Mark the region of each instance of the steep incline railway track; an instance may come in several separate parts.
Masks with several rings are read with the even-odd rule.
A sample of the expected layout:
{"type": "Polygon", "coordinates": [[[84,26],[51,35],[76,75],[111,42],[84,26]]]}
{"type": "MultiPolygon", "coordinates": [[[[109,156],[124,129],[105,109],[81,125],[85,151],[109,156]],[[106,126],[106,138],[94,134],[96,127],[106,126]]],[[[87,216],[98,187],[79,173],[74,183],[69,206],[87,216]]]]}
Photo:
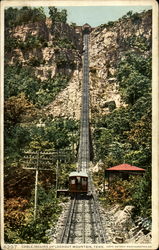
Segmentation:
{"type": "Polygon", "coordinates": [[[105,243],[105,237],[103,232],[103,228],[101,226],[101,220],[98,211],[98,207],[96,202],[92,196],[78,194],[76,197],[72,198],[68,212],[67,221],[63,231],[61,235],[60,243],[71,244],[80,244],[87,243],[92,244],[101,243],[105,243]]]}
{"type": "Polygon", "coordinates": [[[79,150],[78,163],[78,170],[85,171],[88,169],[88,164],[90,160],[90,152],[89,133],[89,64],[88,57],[89,59],[88,52],[88,45],[89,35],[87,34],[85,34],[83,38],[84,45],[85,51],[84,49],[83,66],[83,78],[82,97],[81,117],[80,140],[79,150]]]}
{"type": "Polygon", "coordinates": [[[89,172],[90,152],[90,147],[89,124],[89,52],[88,50],[89,34],[84,34],[83,39],[84,46],[83,65],[83,75],[82,98],[81,116],[80,139],[79,152],[78,161],[78,165],[77,170],[85,172],[88,174],[89,184],[89,190],[88,194],[77,194],[71,199],[70,206],[68,210],[64,227],[60,239],[57,241],[60,243],[78,244],[85,243],[93,244],[100,243],[106,243],[105,235],[104,230],[101,219],[97,198],[90,171],[89,172]]]}

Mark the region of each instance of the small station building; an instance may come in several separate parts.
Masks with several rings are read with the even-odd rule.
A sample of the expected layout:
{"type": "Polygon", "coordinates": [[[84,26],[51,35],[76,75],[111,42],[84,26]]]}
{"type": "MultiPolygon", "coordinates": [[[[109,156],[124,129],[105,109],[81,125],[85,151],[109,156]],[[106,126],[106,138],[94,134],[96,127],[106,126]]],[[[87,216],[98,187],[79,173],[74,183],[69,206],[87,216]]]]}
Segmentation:
{"type": "Polygon", "coordinates": [[[84,35],[85,34],[89,34],[92,30],[91,26],[87,23],[85,23],[82,27],[82,34],[84,35]]]}
{"type": "Polygon", "coordinates": [[[114,180],[117,176],[123,179],[124,180],[128,180],[130,175],[143,175],[145,173],[145,169],[134,166],[127,164],[123,164],[119,165],[109,168],[105,170],[105,178],[107,179],[108,185],[110,184],[112,180],[114,180]]]}

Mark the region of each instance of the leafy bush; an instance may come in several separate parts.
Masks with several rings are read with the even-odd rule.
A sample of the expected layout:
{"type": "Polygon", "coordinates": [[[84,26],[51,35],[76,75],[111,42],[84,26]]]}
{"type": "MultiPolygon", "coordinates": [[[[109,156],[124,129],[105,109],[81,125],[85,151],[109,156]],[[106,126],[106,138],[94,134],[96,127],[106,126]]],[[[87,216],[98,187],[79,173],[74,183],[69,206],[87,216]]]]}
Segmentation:
{"type": "Polygon", "coordinates": [[[133,105],[140,98],[150,92],[151,88],[151,58],[145,58],[145,56],[127,53],[126,57],[119,65],[117,73],[117,79],[119,83],[119,88],[121,92],[124,101],[128,104],[133,105]]]}
{"type": "MultiPolygon", "coordinates": [[[[33,204],[34,203],[30,204],[30,209],[26,211],[25,209],[23,213],[24,214],[17,213],[17,211],[16,207],[12,206],[12,225],[11,223],[8,219],[7,215],[11,216],[11,214],[7,205],[7,210],[5,214],[5,242],[8,243],[17,243],[15,244],[24,243],[46,243],[48,242],[48,238],[46,235],[46,230],[50,229],[50,227],[54,227],[61,212],[61,208],[59,204],[59,200],[55,198],[55,194],[54,190],[50,190],[47,194],[46,192],[43,188],[39,186],[38,189],[38,199],[37,216],[35,221],[33,218],[33,204]],[[21,215],[20,218],[16,215],[21,215]],[[22,217],[23,214],[24,216],[23,220],[22,217]],[[13,220],[16,219],[16,221],[13,220]]],[[[33,191],[33,195],[34,197],[34,193],[33,191]]]]}
{"type": "Polygon", "coordinates": [[[139,35],[139,36],[134,35],[130,37],[128,37],[122,41],[126,43],[124,44],[130,48],[134,48],[141,52],[143,52],[149,50],[150,50],[152,45],[151,40],[149,40],[145,37],[143,35],[139,35]]]}
{"type": "Polygon", "coordinates": [[[67,21],[67,11],[64,9],[60,11],[57,11],[59,10],[55,7],[49,7],[49,13],[51,20],[52,18],[53,23],[55,22],[59,22],[66,23],[67,21]]]}
{"type": "Polygon", "coordinates": [[[130,189],[133,183],[130,182],[130,181],[119,179],[121,178],[117,177],[110,183],[109,189],[106,196],[109,203],[111,204],[118,203],[122,205],[130,204],[129,203],[132,198],[132,194],[130,193],[130,189]]]}
{"type": "Polygon", "coordinates": [[[55,46],[56,45],[61,48],[74,49],[75,49],[75,47],[72,41],[67,38],[62,38],[60,39],[59,39],[55,42],[55,46]]]}
{"type": "MultiPolygon", "coordinates": [[[[111,184],[107,194],[106,199],[110,203],[119,203],[124,206],[127,205],[135,205],[135,214],[143,216],[151,216],[151,154],[151,144],[152,134],[151,127],[152,123],[151,116],[151,67],[152,63],[151,58],[151,41],[147,41],[146,37],[139,36],[135,36],[130,38],[128,46],[130,46],[134,50],[127,51],[118,64],[116,76],[122,100],[126,105],[117,109],[117,108],[105,116],[98,118],[95,122],[95,129],[93,135],[95,154],[95,160],[99,161],[100,159],[104,162],[106,167],[114,166],[125,162],[146,169],[144,177],[139,176],[130,178],[129,181],[117,179],[111,184]]],[[[141,20],[138,15],[134,15],[134,19],[136,23],[141,20]]],[[[132,13],[129,13],[129,18],[132,18],[132,13]]]]}
{"type": "Polygon", "coordinates": [[[149,173],[148,169],[146,169],[146,173],[142,176],[131,176],[130,175],[129,180],[124,180],[118,177],[114,178],[114,179],[110,184],[109,189],[106,194],[106,199],[108,203],[108,204],[112,204],[117,203],[123,206],[129,205],[133,205],[134,207],[134,212],[135,216],[139,215],[145,217],[151,217],[151,177],[149,173]]]}
{"type": "MultiPolygon", "coordinates": [[[[4,87],[4,91],[5,99],[10,97],[12,96],[16,96],[22,92],[23,92],[28,100],[33,103],[36,107],[40,108],[45,106],[49,104],[50,102],[54,100],[54,99],[61,89],[65,88],[67,84],[69,79],[68,77],[61,74],[57,74],[54,78],[47,81],[41,81],[35,77],[33,69],[30,67],[26,67],[16,66],[18,67],[11,66],[7,66],[5,69],[4,82],[5,82],[4,87]]],[[[41,62],[35,58],[34,57],[30,63],[30,64],[38,66],[41,62]]]]}
{"type": "Polygon", "coordinates": [[[35,22],[44,22],[46,18],[46,17],[44,13],[44,9],[41,7],[39,8],[23,7],[19,9],[10,7],[9,8],[5,10],[5,24],[7,28],[11,28],[16,26],[18,25],[27,24],[30,22],[34,23],[35,22]]]}

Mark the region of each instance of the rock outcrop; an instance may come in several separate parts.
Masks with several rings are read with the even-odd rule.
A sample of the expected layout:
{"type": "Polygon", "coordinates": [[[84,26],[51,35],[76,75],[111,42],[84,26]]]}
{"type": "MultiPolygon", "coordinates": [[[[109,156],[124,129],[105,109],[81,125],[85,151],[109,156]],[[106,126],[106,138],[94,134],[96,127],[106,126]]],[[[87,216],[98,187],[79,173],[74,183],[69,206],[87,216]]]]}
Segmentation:
{"type": "Polygon", "coordinates": [[[63,91],[58,94],[54,102],[53,102],[45,108],[45,109],[47,113],[57,117],[66,117],[75,119],[79,120],[80,119],[81,101],[81,82],[82,76],[80,71],[76,70],[75,70],[72,77],[71,78],[68,85],[63,91]]]}
{"type": "MultiPolygon", "coordinates": [[[[35,76],[42,81],[46,81],[56,76],[56,74],[63,74],[69,77],[67,88],[58,93],[54,101],[44,109],[46,113],[51,114],[55,117],[70,117],[76,119],[80,119],[81,93],[82,71],[82,34],[74,27],[64,23],[59,23],[53,24],[48,18],[45,22],[31,23],[15,27],[11,30],[7,30],[7,35],[15,39],[17,44],[12,50],[7,52],[7,63],[10,64],[20,63],[24,66],[29,65],[34,68],[35,76]]],[[[90,85],[90,98],[91,118],[104,115],[123,105],[119,91],[116,74],[119,63],[123,60],[127,51],[131,51],[135,53],[140,53],[149,56],[151,52],[151,36],[152,24],[151,11],[147,11],[136,15],[129,14],[115,22],[110,22],[93,29],[90,35],[89,48],[90,85]],[[138,42],[141,45],[139,50],[138,42]],[[146,47],[150,49],[145,49],[146,47]]]]}
{"type": "Polygon", "coordinates": [[[7,51],[6,62],[11,65],[18,63],[24,66],[29,66],[33,67],[35,72],[35,76],[42,81],[52,78],[57,74],[61,73],[71,77],[75,69],[81,65],[81,59],[80,54],[82,43],[82,36],[76,33],[75,28],[64,23],[57,23],[53,24],[48,22],[48,19],[47,22],[38,22],[21,25],[15,27],[11,29],[6,30],[6,36],[14,41],[14,45],[11,51],[7,51]]]}
{"type": "MultiPolygon", "coordinates": [[[[91,118],[107,114],[114,109],[119,107],[125,105],[121,100],[121,96],[119,92],[118,83],[116,78],[116,74],[119,62],[123,60],[125,55],[127,51],[135,51],[138,53],[145,53],[145,56],[149,56],[146,54],[152,52],[145,52],[143,47],[140,52],[137,45],[138,41],[143,42],[143,46],[151,46],[151,10],[135,17],[128,16],[108,25],[102,25],[94,29],[93,30],[90,35],[89,50],[90,83],[90,98],[91,118]]],[[[73,86],[73,81],[75,85],[80,85],[77,79],[71,78],[70,82],[66,90],[59,94],[54,102],[49,106],[53,108],[50,112],[55,116],[60,116],[72,117],[79,120],[79,110],[78,112],[72,107],[79,108],[81,100],[80,99],[80,94],[78,94],[76,99],[74,95],[70,96],[66,101],[66,91],[69,92],[74,91],[75,87],[78,91],[82,91],[80,87],[73,86]],[[64,111],[63,107],[65,107],[66,110],[64,111]]],[[[81,76],[82,73],[81,70],[77,73],[81,76]]],[[[82,80],[80,77],[80,81],[82,80]]]]}
{"type": "Polygon", "coordinates": [[[123,243],[128,244],[146,244],[151,243],[152,238],[151,227],[151,223],[148,218],[143,218],[139,217],[134,220],[135,219],[132,219],[133,210],[133,206],[127,206],[123,208],[122,208],[118,205],[114,205],[116,206],[110,206],[106,209],[101,208],[101,212],[103,224],[106,230],[106,236],[108,243],[113,244],[119,244],[123,243]]]}
{"type": "Polygon", "coordinates": [[[117,108],[123,105],[120,94],[118,90],[118,83],[116,78],[116,74],[119,62],[123,60],[125,55],[128,50],[134,52],[146,54],[149,53],[144,51],[144,48],[139,50],[137,43],[141,42],[145,46],[151,46],[151,32],[152,28],[151,17],[151,10],[135,17],[128,16],[117,21],[106,25],[102,25],[96,28],[91,32],[90,39],[90,47],[89,51],[90,57],[89,59],[90,63],[90,86],[91,108],[92,116],[107,114],[110,110],[109,102],[114,102],[114,108],[117,108]]]}

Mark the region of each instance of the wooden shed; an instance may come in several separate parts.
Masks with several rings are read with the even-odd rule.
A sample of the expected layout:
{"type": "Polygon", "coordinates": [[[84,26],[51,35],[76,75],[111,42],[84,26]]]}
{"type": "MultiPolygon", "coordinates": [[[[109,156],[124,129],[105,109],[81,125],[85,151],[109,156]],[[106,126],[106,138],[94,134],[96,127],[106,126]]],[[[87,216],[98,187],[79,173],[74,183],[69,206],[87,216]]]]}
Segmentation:
{"type": "Polygon", "coordinates": [[[119,165],[109,168],[105,170],[105,176],[107,179],[109,184],[116,176],[117,176],[123,179],[124,180],[128,180],[130,175],[143,175],[145,173],[145,169],[134,166],[127,164],[124,163],[124,164],[119,165]]]}

